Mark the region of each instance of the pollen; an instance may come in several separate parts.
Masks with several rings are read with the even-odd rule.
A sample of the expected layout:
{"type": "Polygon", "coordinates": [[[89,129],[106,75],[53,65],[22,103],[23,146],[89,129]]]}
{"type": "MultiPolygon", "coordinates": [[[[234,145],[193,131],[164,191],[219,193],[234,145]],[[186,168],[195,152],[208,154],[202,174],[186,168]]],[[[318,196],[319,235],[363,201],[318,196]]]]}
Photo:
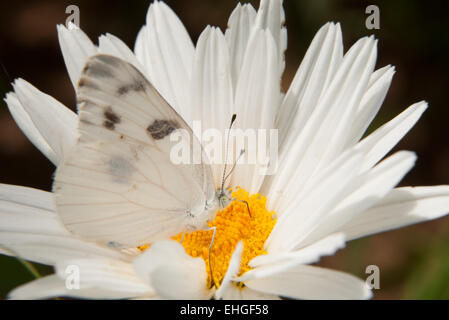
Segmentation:
{"type": "MultiPolygon", "coordinates": [[[[248,264],[254,257],[265,254],[264,244],[271,232],[276,222],[276,215],[272,210],[271,212],[266,209],[266,198],[257,193],[250,196],[248,192],[238,187],[232,194],[234,200],[224,209],[217,212],[215,220],[208,223],[208,227],[216,227],[216,232],[214,241],[209,255],[209,247],[211,243],[214,230],[203,230],[185,233],[182,244],[188,254],[193,257],[201,257],[205,262],[208,275],[208,281],[209,287],[215,286],[219,287],[226,273],[231,257],[238,242],[242,239],[244,248],[241,259],[241,264],[239,276],[251,269],[248,264]]],[[[181,241],[182,233],[173,237],[174,240],[181,241]]]]}

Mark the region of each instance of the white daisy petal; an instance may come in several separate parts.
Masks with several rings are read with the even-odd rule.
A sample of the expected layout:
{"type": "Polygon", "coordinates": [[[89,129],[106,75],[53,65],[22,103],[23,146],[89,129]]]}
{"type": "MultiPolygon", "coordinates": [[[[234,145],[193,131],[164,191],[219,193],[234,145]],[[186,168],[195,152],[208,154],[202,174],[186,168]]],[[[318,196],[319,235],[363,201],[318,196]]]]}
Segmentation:
{"type": "MultiPolygon", "coordinates": [[[[230,67],[227,45],[224,36],[218,28],[213,28],[207,27],[199,37],[195,55],[191,86],[191,103],[190,110],[192,120],[201,120],[201,130],[211,129],[220,131],[221,133],[225,131],[225,122],[230,121],[233,113],[233,96],[230,67]]],[[[216,188],[220,187],[223,170],[223,166],[212,162],[212,169],[216,188]]],[[[224,154],[225,150],[224,147],[221,152],[224,154]]]]}
{"type": "Polygon", "coordinates": [[[343,155],[317,176],[315,186],[309,190],[304,198],[298,197],[295,201],[291,202],[289,207],[278,218],[278,220],[265,244],[266,249],[268,253],[293,250],[297,246],[319,225],[320,221],[326,217],[334,206],[338,204],[341,199],[349,195],[359,184],[360,175],[358,174],[362,155],[356,150],[351,150],[343,154],[343,155]],[[332,190],[331,194],[328,190],[332,190]],[[322,197],[325,193],[326,197],[322,197]]]}
{"type": "Polygon", "coordinates": [[[141,279],[136,273],[131,263],[121,261],[113,259],[98,258],[84,259],[65,260],[56,264],[55,269],[57,275],[64,280],[67,276],[67,270],[72,270],[76,269],[79,273],[79,285],[80,289],[85,289],[92,287],[108,291],[117,291],[122,292],[124,297],[131,297],[154,294],[154,290],[147,284],[141,281],[141,279]]]}
{"type": "Polygon", "coordinates": [[[346,273],[318,267],[305,265],[301,265],[284,272],[265,278],[246,281],[245,285],[251,289],[270,294],[274,294],[285,297],[297,299],[369,299],[372,295],[371,291],[364,281],[346,273]]]}
{"type": "Polygon", "coordinates": [[[366,170],[370,168],[374,165],[388,153],[417,122],[427,107],[427,102],[420,102],[414,104],[397,116],[376,130],[368,136],[358,143],[359,148],[368,152],[367,156],[365,157],[362,169],[366,170]]]}
{"type": "Polygon", "coordinates": [[[135,51],[137,58],[146,69],[146,73],[151,81],[169,103],[182,115],[188,110],[190,98],[189,88],[186,84],[190,82],[190,78],[194,53],[194,46],[187,32],[182,23],[173,11],[164,2],[155,2],[150,5],[147,15],[146,28],[139,33],[135,51]]]}
{"type": "Polygon", "coordinates": [[[8,299],[17,300],[45,299],[66,295],[68,290],[66,287],[64,280],[55,275],[50,275],[27,283],[16,288],[8,294],[8,299]]]}
{"type": "Polygon", "coordinates": [[[416,223],[438,218],[445,215],[449,212],[449,186],[433,186],[431,187],[409,187],[397,188],[391,191],[386,197],[371,208],[356,217],[345,225],[340,228],[340,231],[345,233],[349,240],[385,231],[402,227],[416,223]]]}
{"type": "Polygon", "coordinates": [[[77,88],[78,80],[82,70],[88,57],[96,53],[97,52],[97,48],[83,31],[74,24],[70,22],[68,28],[63,25],[57,25],[58,37],[62,53],[70,79],[75,89],[77,88]]]}
{"type": "Polygon", "coordinates": [[[284,53],[286,49],[287,45],[287,32],[284,26],[285,20],[285,15],[284,10],[282,4],[283,0],[261,0],[259,8],[257,14],[255,22],[255,26],[254,30],[259,29],[267,29],[272,35],[276,45],[277,49],[277,55],[279,63],[279,78],[284,70],[285,64],[284,53]]]}
{"type": "MultiPolygon", "coordinates": [[[[234,128],[245,129],[269,129],[274,128],[275,117],[279,104],[279,88],[280,84],[277,75],[277,54],[273,38],[268,31],[257,30],[250,39],[235,93],[235,105],[238,106],[237,117],[234,128]]],[[[263,180],[264,176],[259,173],[259,166],[252,164],[241,164],[236,167],[233,176],[233,181],[231,184],[242,186],[251,193],[257,192],[263,180]],[[237,176],[238,182],[235,180],[237,176]]],[[[256,154],[255,145],[247,145],[244,157],[250,156],[256,154]]]]}
{"type": "Polygon", "coordinates": [[[254,279],[267,278],[289,270],[300,265],[315,263],[319,260],[321,256],[330,255],[343,247],[344,247],[345,241],[344,234],[340,233],[331,235],[309,246],[293,252],[277,253],[271,254],[273,259],[261,260],[256,261],[265,264],[254,268],[236,279],[236,281],[245,282],[254,279]]]}
{"type": "Polygon", "coordinates": [[[387,158],[381,162],[375,167],[365,174],[365,180],[355,192],[341,202],[335,209],[336,211],[350,207],[355,207],[355,203],[363,201],[368,202],[369,198],[382,199],[395,185],[401,181],[404,176],[414,165],[417,158],[415,153],[407,151],[400,151],[387,158]]]}
{"type": "Polygon", "coordinates": [[[152,244],[151,247],[135,259],[133,263],[135,269],[137,273],[143,280],[154,288],[158,296],[167,299],[206,299],[210,297],[211,293],[207,288],[207,276],[205,262],[200,258],[193,258],[187,254],[182,246],[175,241],[160,241],[152,244]]]}
{"type": "Polygon", "coordinates": [[[351,133],[348,138],[347,146],[351,146],[358,142],[379,110],[384,100],[390,86],[395,71],[393,66],[387,66],[386,67],[376,70],[371,76],[367,91],[365,93],[358,108],[356,117],[352,126],[351,133]]]}
{"type": "Polygon", "coordinates": [[[74,144],[77,138],[77,118],[76,114],[52,97],[42,92],[26,81],[20,78],[15,80],[13,86],[17,97],[26,112],[42,137],[48,144],[54,152],[60,161],[64,158],[64,154],[69,151],[74,144]]]}
{"type": "Polygon", "coordinates": [[[259,256],[253,259],[249,263],[249,267],[256,268],[246,273],[242,278],[246,278],[248,274],[255,272],[257,278],[258,267],[278,263],[282,261],[285,262],[297,264],[309,264],[319,262],[320,257],[334,254],[338,250],[345,246],[345,238],[343,233],[337,233],[323,238],[308,246],[296,251],[275,253],[259,256]]]}
{"type": "Polygon", "coordinates": [[[27,187],[12,185],[0,184],[0,201],[7,201],[35,208],[49,211],[54,209],[54,205],[53,197],[52,193],[37,189],[27,187]]]}
{"type": "MultiPolygon", "coordinates": [[[[148,35],[148,28],[145,24],[139,31],[137,36],[136,39],[134,47],[134,54],[139,63],[142,67],[144,72],[142,73],[147,74],[148,70],[150,70],[150,63],[148,50],[147,45],[148,39],[147,41],[148,35]]],[[[150,75],[147,75],[148,79],[150,79],[150,75]]]]}
{"type": "Polygon", "coordinates": [[[310,244],[320,239],[328,234],[335,232],[343,225],[385,197],[401,180],[405,175],[413,166],[416,160],[416,155],[411,152],[402,151],[388,157],[371,170],[365,174],[356,190],[337,205],[328,216],[322,219],[314,231],[303,241],[301,245],[305,245],[310,244]]]}
{"type": "Polygon", "coordinates": [[[208,26],[201,34],[198,40],[194,62],[194,66],[192,74],[192,85],[191,90],[192,94],[191,101],[191,109],[194,115],[192,119],[201,120],[210,128],[224,129],[225,119],[231,119],[233,111],[233,94],[231,81],[229,55],[225,39],[220,29],[208,26]]]}
{"type": "Polygon", "coordinates": [[[77,124],[77,118],[76,114],[52,97],[40,91],[29,83],[24,80],[19,78],[13,84],[15,95],[10,95],[7,100],[8,106],[14,118],[16,119],[19,126],[35,145],[56,165],[60,163],[66,154],[72,147],[76,141],[78,135],[76,130],[77,124]]]}
{"type": "Polygon", "coordinates": [[[40,263],[52,265],[61,260],[83,257],[111,257],[119,259],[128,259],[128,256],[114,250],[102,247],[94,243],[75,238],[66,230],[55,211],[52,193],[24,187],[5,185],[0,185],[0,252],[9,255],[17,255],[25,259],[35,261],[40,263]]]}
{"type": "Polygon", "coordinates": [[[241,73],[236,90],[235,97],[235,103],[241,113],[237,116],[236,125],[246,128],[274,128],[274,120],[278,107],[280,87],[278,78],[276,76],[275,71],[277,67],[275,63],[276,59],[276,53],[273,38],[267,31],[257,30],[250,39],[242,67],[241,73]],[[254,114],[260,114],[260,117],[255,117],[254,114]]]}
{"type": "Polygon", "coordinates": [[[7,94],[5,99],[4,99],[7,104],[11,114],[16,123],[25,135],[53,164],[57,165],[59,162],[59,158],[41,135],[31,119],[30,116],[20,102],[15,93],[11,92],[7,94]]]}
{"type": "Polygon", "coordinates": [[[115,36],[108,33],[99,37],[99,45],[98,49],[99,53],[103,53],[112,55],[120,58],[133,64],[137,68],[144,72],[142,67],[138,61],[132,50],[121,40],[115,36]]]}
{"type": "Polygon", "coordinates": [[[90,288],[68,289],[66,285],[66,281],[56,275],[50,275],[25,284],[16,288],[8,294],[8,298],[18,300],[43,299],[58,297],[68,297],[90,299],[121,299],[129,297],[129,293],[111,290],[105,290],[98,288],[90,288]]]}
{"type": "Polygon", "coordinates": [[[328,86],[343,58],[343,47],[341,31],[339,24],[327,23],[318,31],[304,57],[286,94],[278,114],[277,121],[277,128],[279,128],[279,145],[284,149],[284,140],[290,141],[286,147],[295,140],[309,118],[320,97],[328,86]]]}
{"type": "Polygon", "coordinates": [[[25,232],[52,235],[64,235],[68,237],[69,233],[64,227],[54,209],[54,201],[52,193],[30,188],[10,185],[0,184],[0,232],[25,232]]]}
{"type": "Polygon", "coordinates": [[[226,30],[225,35],[229,48],[232,71],[232,79],[233,87],[236,87],[244,57],[250,35],[256,16],[256,12],[250,3],[242,5],[239,3],[232,13],[228,21],[228,27],[226,30]]]}
{"type": "Polygon", "coordinates": [[[285,204],[291,203],[296,196],[307,186],[308,181],[318,170],[326,165],[342,152],[346,138],[350,130],[354,114],[373,70],[376,57],[376,41],[372,38],[363,38],[356,43],[345,56],[342,63],[330,84],[328,89],[310,117],[300,135],[285,154],[285,159],[280,154],[279,169],[270,186],[263,189],[264,194],[274,195],[269,199],[268,206],[279,212],[283,211],[285,204]]]}
{"type": "Polygon", "coordinates": [[[16,255],[27,260],[49,265],[53,265],[60,261],[82,257],[86,258],[101,257],[107,257],[119,259],[130,259],[126,256],[118,251],[99,246],[99,245],[79,239],[66,236],[58,236],[41,234],[29,232],[16,232],[0,231],[0,253],[8,255],[16,255]]]}
{"type": "Polygon", "coordinates": [[[232,286],[232,279],[239,273],[241,264],[241,257],[243,250],[243,242],[239,241],[231,257],[228,268],[225,275],[219,288],[215,294],[216,299],[221,299],[228,293],[226,293],[232,286]]]}

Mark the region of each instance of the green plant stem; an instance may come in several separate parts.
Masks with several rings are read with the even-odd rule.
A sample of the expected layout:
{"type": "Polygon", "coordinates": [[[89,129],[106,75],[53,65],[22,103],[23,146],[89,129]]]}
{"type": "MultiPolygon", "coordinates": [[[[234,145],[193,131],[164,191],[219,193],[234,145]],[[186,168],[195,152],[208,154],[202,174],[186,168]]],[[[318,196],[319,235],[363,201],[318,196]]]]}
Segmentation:
{"type": "Polygon", "coordinates": [[[40,273],[38,271],[33,264],[25,260],[18,257],[15,258],[32,274],[35,279],[36,277],[36,279],[41,277],[40,273]]]}

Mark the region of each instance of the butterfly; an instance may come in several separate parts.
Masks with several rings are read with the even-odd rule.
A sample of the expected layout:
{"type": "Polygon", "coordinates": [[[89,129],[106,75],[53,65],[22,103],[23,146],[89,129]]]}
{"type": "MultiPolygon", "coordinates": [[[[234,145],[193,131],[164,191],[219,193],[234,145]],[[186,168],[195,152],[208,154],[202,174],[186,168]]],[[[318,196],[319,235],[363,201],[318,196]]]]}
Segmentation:
{"type": "Polygon", "coordinates": [[[212,220],[220,204],[225,205],[230,201],[229,191],[222,188],[216,191],[211,168],[199,141],[185,121],[167,102],[139,70],[124,60],[109,55],[99,54],[89,58],[82,70],[77,89],[77,103],[79,115],[79,139],[55,174],[53,186],[57,211],[67,229],[83,238],[112,247],[124,248],[135,247],[177,234],[186,230],[196,230],[205,228],[208,221],[212,220]],[[174,164],[170,159],[170,151],[176,142],[169,138],[175,131],[188,142],[192,153],[200,149],[200,163],[174,164]]]}

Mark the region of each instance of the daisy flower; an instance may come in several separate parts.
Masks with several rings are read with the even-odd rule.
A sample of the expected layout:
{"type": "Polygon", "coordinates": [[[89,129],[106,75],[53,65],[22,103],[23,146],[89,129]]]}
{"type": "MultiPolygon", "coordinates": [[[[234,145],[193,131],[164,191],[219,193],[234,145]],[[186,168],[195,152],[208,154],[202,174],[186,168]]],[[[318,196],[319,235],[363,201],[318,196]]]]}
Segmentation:
{"type": "MultiPolygon", "coordinates": [[[[427,102],[417,102],[366,137],[364,133],[380,108],[392,80],[395,68],[388,66],[375,70],[377,40],[372,37],[361,38],[344,54],[340,24],[328,23],[317,32],[287,92],[281,93],[280,80],[285,66],[284,53],[288,43],[281,0],[262,0],[257,12],[250,4],[238,5],[232,13],[225,32],[213,27],[206,27],[195,46],[177,15],[164,2],[155,2],[149,7],[146,23],[140,30],[133,51],[112,34],[101,35],[97,46],[76,26],[57,26],[59,41],[70,78],[75,88],[88,58],[97,53],[104,53],[124,59],[138,68],[188,124],[200,119],[209,128],[226,129],[232,114],[238,114],[236,128],[277,129],[279,133],[279,156],[277,173],[262,177],[255,166],[237,165],[229,185],[236,200],[218,213],[209,226],[217,229],[209,255],[213,232],[204,230],[175,235],[169,239],[126,249],[106,247],[68,232],[58,214],[53,193],[19,186],[0,185],[0,253],[54,266],[55,273],[18,287],[10,293],[10,298],[26,299],[65,296],[89,298],[190,299],[276,299],[283,297],[302,299],[367,299],[373,294],[363,280],[342,272],[311,265],[326,255],[332,255],[352,239],[444,216],[449,210],[449,186],[394,188],[414,164],[416,157],[413,152],[401,151],[385,156],[413,126],[427,107],[427,102]],[[73,289],[65,283],[70,265],[79,268],[80,287],[73,289]]],[[[78,139],[78,116],[59,102],[22,79],[17,79],[5,100],[17,124],[30,140],[56,166],[61,166],[78,139]]],[[[218,187],[221,167],[216,165],[213,169],[218,187]]]]}

